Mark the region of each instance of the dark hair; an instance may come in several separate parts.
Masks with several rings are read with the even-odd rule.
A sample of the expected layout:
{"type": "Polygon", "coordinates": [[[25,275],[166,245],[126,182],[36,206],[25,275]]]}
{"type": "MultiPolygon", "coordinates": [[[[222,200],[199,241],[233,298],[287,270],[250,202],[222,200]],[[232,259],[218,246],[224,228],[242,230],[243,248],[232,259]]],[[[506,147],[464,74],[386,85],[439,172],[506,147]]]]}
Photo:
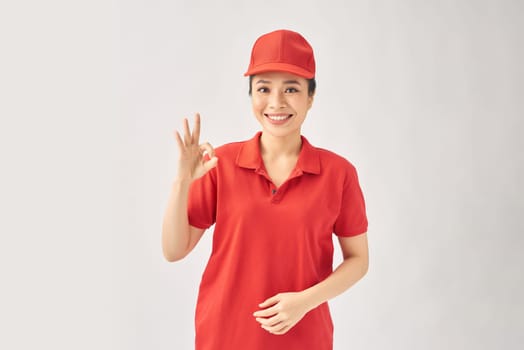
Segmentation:
{"type": "MultiPolygon", "coordinates": [[[[308,92],[309,96],[311,96],[315,93],[316,87],[316,82],[315,78],[310,78],[312,79],[307,79],[308,87],[308,92]]],[[[251,96],[252,92],[252,82],[254,75],[250,75],[249,78],[249,96],[251,96]]]]}

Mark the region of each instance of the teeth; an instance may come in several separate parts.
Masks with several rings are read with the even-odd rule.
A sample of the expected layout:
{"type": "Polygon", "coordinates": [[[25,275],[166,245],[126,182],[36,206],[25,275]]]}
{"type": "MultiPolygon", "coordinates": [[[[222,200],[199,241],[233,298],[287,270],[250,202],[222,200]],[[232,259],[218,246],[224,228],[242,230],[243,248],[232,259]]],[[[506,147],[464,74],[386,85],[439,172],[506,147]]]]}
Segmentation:
{"type": "Polygon", "coordinates": [[[276,116],[268,115],[268,116],[271,120],[280,121],[287,119],[290,116],[276,116]]]}

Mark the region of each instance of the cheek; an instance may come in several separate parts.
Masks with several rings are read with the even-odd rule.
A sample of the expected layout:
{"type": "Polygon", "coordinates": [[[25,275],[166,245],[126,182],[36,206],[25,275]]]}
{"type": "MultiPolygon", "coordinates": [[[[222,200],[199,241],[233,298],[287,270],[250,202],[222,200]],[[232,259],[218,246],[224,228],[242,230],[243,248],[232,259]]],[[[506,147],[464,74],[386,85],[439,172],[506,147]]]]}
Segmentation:
{"type": "Polygon", "coordinates": [[[302,113],[304,113],[308,111],[311,105],[309,102],[310,101],[303,98],[301,98],[295,100],[294,106],[297,112],[302,113]]]}
{"type": "Polygon", "coordinates": [[[264,104],[262,100],[261,99],[253,98],[252,99],[252,107],[254,111],[256,111],[260,110],[264,108],[264,104]]]}

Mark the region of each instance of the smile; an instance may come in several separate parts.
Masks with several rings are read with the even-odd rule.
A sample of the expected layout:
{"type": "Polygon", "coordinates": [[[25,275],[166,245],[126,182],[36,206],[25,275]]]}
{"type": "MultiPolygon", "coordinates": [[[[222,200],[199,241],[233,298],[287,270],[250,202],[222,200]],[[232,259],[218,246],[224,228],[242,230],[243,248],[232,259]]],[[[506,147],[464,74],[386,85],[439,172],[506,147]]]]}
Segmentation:
{"type": "Polygon", "coordinates": [[[290,114],[264,114],[266,117],[273,121],[283,121],[292,117],[294,115],[290,114]]]}

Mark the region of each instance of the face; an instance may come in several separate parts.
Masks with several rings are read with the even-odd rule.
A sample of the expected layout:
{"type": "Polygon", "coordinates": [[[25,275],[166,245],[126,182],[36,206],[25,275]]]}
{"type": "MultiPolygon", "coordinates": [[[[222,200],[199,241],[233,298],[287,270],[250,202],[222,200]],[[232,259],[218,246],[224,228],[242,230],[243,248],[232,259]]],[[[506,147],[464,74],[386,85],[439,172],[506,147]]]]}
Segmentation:
{"type": "Polygon", "coordinates": [[[308,94],[308,83],[306,79],[289,73],[279,72],[271,72],[267,73],[258,74],[252,78],[252,106],[254,114],[265,132],[277,137],[300,135],[301,126],[304,121],[308,111],[311,107],[313,102],[313,96],[308,94]]]}

